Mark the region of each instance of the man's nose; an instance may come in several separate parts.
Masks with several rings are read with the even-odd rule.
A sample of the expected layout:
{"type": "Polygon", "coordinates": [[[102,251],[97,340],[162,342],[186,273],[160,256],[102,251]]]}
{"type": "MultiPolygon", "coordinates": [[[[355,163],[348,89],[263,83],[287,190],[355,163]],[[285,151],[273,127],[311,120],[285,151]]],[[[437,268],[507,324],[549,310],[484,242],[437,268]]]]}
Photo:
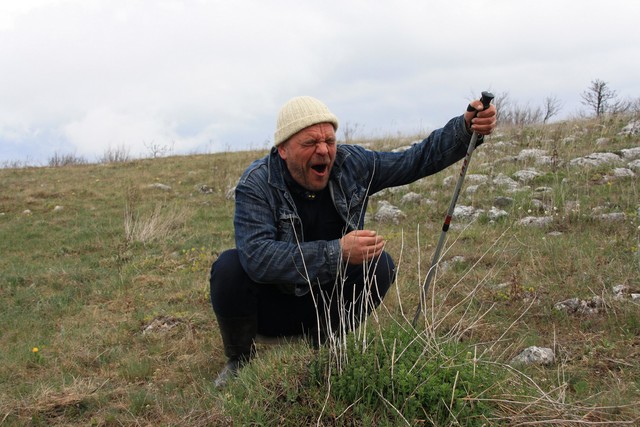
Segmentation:
{"type": "Polygon", "coordinates": [[[316,152],[317,154],[321,154],[323,155],[328,153],[328,145],[326,142],[322,141],[321,141],[316,144],[316,152]]]}

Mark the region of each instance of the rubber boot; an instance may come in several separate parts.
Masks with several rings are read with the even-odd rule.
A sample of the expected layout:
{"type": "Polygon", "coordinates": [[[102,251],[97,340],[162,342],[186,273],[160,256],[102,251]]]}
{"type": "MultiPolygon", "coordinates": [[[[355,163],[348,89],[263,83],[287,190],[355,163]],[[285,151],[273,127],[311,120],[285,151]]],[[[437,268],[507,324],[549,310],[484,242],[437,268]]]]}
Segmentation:
{"type": "Polygon", "coordinates": [[[247,363],[253,356],[255,352],[255,345],[254,341],[257,333],[257,319],[255,316],[249,317],[225,318],[218,316],[217,319],[223,342],[225,354],[228,360],[225,366],[219,374],[214,383],[216,388],[222,388],[227,384],[228,380],[236,376],[239,369],[247,363]]]}

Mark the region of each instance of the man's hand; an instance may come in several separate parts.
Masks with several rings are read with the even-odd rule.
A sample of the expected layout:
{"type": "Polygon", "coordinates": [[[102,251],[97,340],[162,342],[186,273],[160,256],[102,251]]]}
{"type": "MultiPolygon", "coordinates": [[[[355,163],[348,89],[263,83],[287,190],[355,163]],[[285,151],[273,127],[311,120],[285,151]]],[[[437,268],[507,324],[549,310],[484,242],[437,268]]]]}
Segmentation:
{"type": "Polygon", "coordinates": [[[377,235],[376,231],[370,230],[356,230],[347,234],[340,239],[340,243],[342,250],[342,256],[344,260],[353,265],[363,264],[364,262],[380,255],[384,248],[385,242],[382,237],[377,235]]]}
{"type": "Polygon", "coordinates": [[[481,100],[474,100],[469,105],[477,110],[477,115],[475,111],[466,111],[464,114],[467,129],[473,132],[476,132],[481,135],[488,135],[493,132],[496,126],[496,115],[497,111],[495,106],[492,104],[485,110],[483,110],[483,106],[481,100]]]}

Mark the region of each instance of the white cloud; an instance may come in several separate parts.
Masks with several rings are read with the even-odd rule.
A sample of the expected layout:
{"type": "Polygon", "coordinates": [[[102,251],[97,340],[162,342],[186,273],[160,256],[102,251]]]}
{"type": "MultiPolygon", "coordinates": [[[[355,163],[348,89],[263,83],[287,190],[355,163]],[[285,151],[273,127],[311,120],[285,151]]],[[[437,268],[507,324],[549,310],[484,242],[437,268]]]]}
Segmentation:
{"type": "Polygon", "coordinates": [[[42,157],[42,146],[92,155],[122,143],[143,154],[149,141],[172,141],[177,153],[206,148],[255,148],[271,137],[277,108],[291,96],[309,94],[323,99],[339,115],[342,122],[359,123],[367,131],[391,132],[436,127],[465,107],[470,96],[488,88],[497,92],[508,91],[514,100],[535,103],[554,93],[564,100],[566,113],[579,107],[579,95],[595,77],[609,82],[622,95],[638,97],[637,63],[639,51],[635,21],[640,11],[640,3],[617,0],[604,3],[591,0],[520,2],[501,0],[430,2],[411,0],[380,2],[329,0],[318,4],[292,1],[116,0],[8,0],[0,3],[0,144],[9,142],[32,158],[35,146],[42,157]]]}

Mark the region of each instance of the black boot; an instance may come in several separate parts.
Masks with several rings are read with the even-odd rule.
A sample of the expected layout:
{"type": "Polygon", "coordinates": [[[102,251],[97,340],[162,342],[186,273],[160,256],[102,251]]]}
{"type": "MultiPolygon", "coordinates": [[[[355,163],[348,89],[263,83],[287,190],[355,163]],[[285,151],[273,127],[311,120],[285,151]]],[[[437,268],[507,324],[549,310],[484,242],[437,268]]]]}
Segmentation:
{"type": "Polygon", "coordinates": [[[228,360],[225,366],[219,374],[214,383],[216,388],[222,388],[227,384],[228,380],[236,376],[238,370],[248,362],[253,357],[255,350],[255,346],[254,342],[257,332],[257,318],[254,316],[248,317],[226,318],[217,315],[218,322],[223,342],[225,355],[227,356],[228,360]]]}

